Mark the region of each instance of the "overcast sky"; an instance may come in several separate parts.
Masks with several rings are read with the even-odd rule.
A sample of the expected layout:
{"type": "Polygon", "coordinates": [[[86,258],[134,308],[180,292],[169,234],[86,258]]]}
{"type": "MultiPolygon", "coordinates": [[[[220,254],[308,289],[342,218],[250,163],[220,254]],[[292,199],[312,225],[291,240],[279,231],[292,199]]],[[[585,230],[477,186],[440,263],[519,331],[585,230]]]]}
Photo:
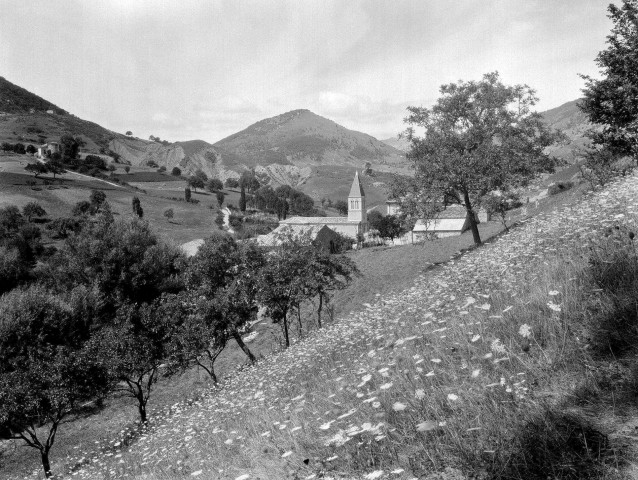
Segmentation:
{"type": "Polygon", "coordinates": [[[583,84],[578,73],[597,75],[594,58],[604,46],[611,24],[605,13],[609,0],[382,0],[200,1],[120,0],[52,1],[0,0],[0,75],[76,115],[122,133],[129,130],[143,139],[152,134],[171,141],[201,139],[212,143],[259,120],[298,108],[307,108],[338,123],[382,139],[400,133],[406,105],[430,106],[437,98],[439,85],[453,81],[479,79],[483,73],[498,70],[506,84],[526,83],[536,89],[540,98],[539,112],[578,98],[583,84]]]}

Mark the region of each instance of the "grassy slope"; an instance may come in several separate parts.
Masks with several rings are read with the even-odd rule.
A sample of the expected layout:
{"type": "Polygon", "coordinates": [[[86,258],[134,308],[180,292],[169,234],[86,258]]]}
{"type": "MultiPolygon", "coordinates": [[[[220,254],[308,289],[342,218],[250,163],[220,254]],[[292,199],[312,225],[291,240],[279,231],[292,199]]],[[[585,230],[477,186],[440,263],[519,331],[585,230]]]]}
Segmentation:
{"type": "Polygon", "coordinates": [[[206,478],[304,478],[328,472],[334,478],[410,478],[449,468],[447,479],[463,470],[487,478],[545,478],[549,473],[558,478],[622,478],[613,471],[622,464],[621,449],[611,450],[598,422],[604,414],[617,431],[624,420],[614,402],[599,398],[605,391],[601,383],[591,387],[592,371],[608,377],[606,362],[597,361],[588,351],[592,343],[581,333],[593,293],[587,265],[588,246],[598,241],[598,229],[635,216],[638,179],[634,177],[560,214],[540,216],[498,241],[419,277],[413,287],[397,294],[387,293],[360,312],[268,359],[238,377],[220,393],[175,410],[153,432],[129,448],[119,451],[116,462],[99,456],[80,472],[79,478],[111,478],[126,474],[146,478],[174,478],[201,473],[206,478]],[[603,455],[610,468],[597,460],[603,455]]]}
{"type": "MultiPolygon", "coordinates": [[[[53,180],[49,175],[35,179],[24,171],[24,166],[33,159],[26,155],[0,155],[0,187],[2,191],[0,198],[0,207],[13,204],[21,207],[31,201],[39,201],[51,217],[69,216],[73,206],[79,201],[88,199],[91,189],[103,190],[115,214],[124,217],[132,216],[131,203],[133,195],[140,198],[145,218],[154,225],[155,230],[164,240],[181,244],[195,239],[208,237],[219,228],[214,224],[217,207],[215,196],[206,192],[193,192],[193,198],[200,200],[199,205],[173,200],[173,198],[183,198],[185,181],[177,181],[170,175],[163,176],[147,168],[132,168],[130,174],[126,174],[121,165],[116,172],[122,178],[144,189],[147,193],[129,188],[111,185],[102,181],[69,173],[59,176],[53,185],[46,187],[42,185],[44,179],[53,180]],[[175,215],[169,223],[162,214],[167,208],[173,208],[175,215]],[[151,184],[131,181],[141,179],[165,180],[151,184]],[[35,180],[39,184],[34,188],[30,187],[26,182],[35,180]]],[[[229,198],[234,198],[236,194],[232,193],[229,198]]]]}

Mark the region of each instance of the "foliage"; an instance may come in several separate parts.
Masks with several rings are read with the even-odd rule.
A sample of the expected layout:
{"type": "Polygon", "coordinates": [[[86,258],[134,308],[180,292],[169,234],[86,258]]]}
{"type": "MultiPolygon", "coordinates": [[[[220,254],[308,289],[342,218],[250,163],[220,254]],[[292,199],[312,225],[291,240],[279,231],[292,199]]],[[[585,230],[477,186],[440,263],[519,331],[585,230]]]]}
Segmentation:
{"type": "Polygon", "coordinates": [[[171,171],[171,175],[176,176],[181,176],[181,171],[176,165],[171,171]]]}
{"type": "Polygon", "coordinates": [[[29,172],[34,173],[35,178],[37,178],[39,174],[40,175],[44,174],[48,172],[48,169],[46,165],[39,162],[34,162],[36,163],[30,163],[25,166],[25,170],[29,172]]]}
{"type": "Polygon", "coordinates": [[[254,170],[247,170],[242,173],[238,183],[238,186],[247,190],[251,194],[255,192],[255,191],[261,187],[260,183],[257,179],[254,170]]]}
{"type": "Polygon", "coordinates": [[[34,155],[37,151],[36,147],[31,144],[29,144],[26,148],[26,153],[34,155]]]}
{"type": "Polygon", "coordinates": [[[191,200],[192,194],[190,188],[187,186],[185,189],[184,197],[186,202],[190,202],[191,200]]]}
{"type": "Polygon", "coordinates": [[[347,215],[348,213],[348,205],[346,201],[342,200],[337,200],[339,201],[335,201],[333,205],[336,210],[342,215],[347,215]]]}
{"type": "Polygon", "coordinates": [[[77,285],[94,286],[105,298],[105,308],[112,312],[122,303],[127,301],[144,303],[151,303],[162,294],[178,291],[180,287],[179,272],[183,261],[181,253],[176,249],[160,242],[150,229],[148,223],[137,219],[129,221],[113,221],[111,217],[99,214],[94,221],[86,223],[79,233],[68,238],[60,249],[43,268],[42,279],[50,288],[60,291],[66,291],[77,285]]]}
{"type": "Polygon", "coordinates": [[[94,339],[91,346],[92,357],[99,358],[107,365],[110,389],[122,392],[136,400],[141,424],[147,421],[147,402],[160,374],[160,366],[169,358],[168,351],[171,338],[183,318],[176,314],[171,295],[156,300],[150,304],[124,303],[118,309],[114,321],[101,330],[99,337],[94,339]]]}
{"type": "Polygon", "coordinates": [[[638,68],[638,5],[635,0],[623,0],[621,7],[610,3],[608,10],[613,26],[610,34],[607,38],[608,48],[599,53],[595,61],[603,78],[597,79],[582,75],[587,84],[583,91],[584,97],[580,104],[581,109],[588,115],[591,122],[602,127],[602,129],[589,131],[589,135],[596,147],[603,147],[609,150],[613,155],[620,156],[628,155],[635,159],[638,152],[638,104],[636,100],[638,93],[638,81],[634,73],[638,68]]]}
{"type": "Polygon", "coordinates": [[[127,164],[124,168],[125,172],[128,174],[130,171],[130,166],[128,165],[127,164]]]}
{"type": "Polygon", "coordinates": [[[228,178],[227,178],[225,182],[225,186],[228,188],[238,188],[239,186],[239,182],[237,179],[230,177],[228,178]]]}
{"type": "Polygon", "coordinates": [[[193,175],[188,178],[187,182],[188,186],[193,188],[196,192],[198,188],[203,189],[205,186],[203,179],[194,175],[193,175]]]}
{"type": "Polygon", "coordinates": [[[246,189],[244,185],[241,186],[239,205],[239,209],[242,213],[246,211],[246,189]]]}
{"type": "Polygon", "coordinates": [[[127,136],[131,136],[133,135],[132,131],[128,130],[129,131],[126,131],[125,135],[127,136]]]}
{"type": "Polygon", "coordinates": [[[211,192],[215,192],[219,191],[223,189],[223,184],[220,179],[215,178],[211,178],[206,185],[206,188],[211,192]]]}
{"type": "Polygon", "coordinates": [[[29,222],[31,222],[33,217],[41,217],[46,215],[46,212],[42,206],[37,202],[33,201],[28,203],[24,206],[22,210],[22,214],[26,217],[29,222]]]}
{"type": "Polygon", "coordinates": [[[415,177],[405,180],[397,180],[392,187],[392,197],[400,199],[402,213],[415,218],[431,218],[444,204],[455,203],[466,207],[475,244],[481,243],[474,210],[484,195],[495,190],[507,190],[525,185],[539,173],[553,171],[558,161],[544,153],[544,148],[562,138],[558,133],[550,131],[539,114],[531,111],[537,100],[534,90],[526,85],[507,86],[502,83],[497,73],[488,73],[479,81],[452,83],[441,87],[441,96],[432,108],[408,107],[410,114],[405,121],[409,126],[406,133],[412,145],[408,157],[414,162],[415,177]],[[417,135],[415,128],[422,128],[427,132],[422,138],[417,135]]]}
{"type": "Polygon", "coordinates": [[[101,170],[106,170],[107,166],[105,160],[101,157],[97,155],[88,155],[83,159],[83,164],[90,168],[97,168],[101,170]]]}
{"type": "Polygon", "coordinates": [[[76,159],[78,155],[80,147],[84,146],[86,144],[80,136],[74,136],[70,134],[66,134],[61,137],[59,143],[62,157],[62,161],[64,162],[76,159]]]}
{"type": "Polygon", "coordinates": [[[216,194],[216,198],[218,205],[219,208],[221,208],[224,202],[225,198],[225,194],[221,191],[217,191],[216,194]]]}
{"type": "Polygon", "coordinates": [[[81,403],[92,400],[105,394],[107,390],[106,378],[101,359],[91,356],[85,347],[90,337],[91,327],[96,319],[91,316],[91,309],[82,308],[81,304],[93,303],[97,300],[90,291],[76,290],[62,297],[52,295],[40,287],[33,287],[26,290],[17,290],[0,298],[0,400],[0,433],[9,438],[20,439],[27,445],[39,451],[46,477],[51,477],[49,456],[59,425],[64,418],[78,409],[81,403]]]}
{"type": "Polygon", "coordinates": [[[132,199],[132,209],[134,214],[139,218],[143,218],[143,209],[141,205],[140,199],[136,196],[135,195],[132,199]]]}
{"type": "Polygon", "coordinates": [[[481,204],[489,216],[498,216],[506,231],[509,231],[507,220],[508,212],[523,205],[518,194],[514,192],[498,192],[492,192],[482,198],[481,204]]]}
{"type": "Polygon", "coordinates": [[[13,151],[17,154],[26,154],[26,148],[24,144],[20,143],[16,143],[13,147],[13,151]]]}
{"type": "Polygon", "coordinates": [[[52,158],[47,161],[46,165],[47,171],[52,173],[55,180],[55,176],[66,172],[65,171],[64,165],[60,160],[53,158],[52,158]]]}
{"type": "Polygon", "coordinates": [[[317,214],[317,211],[314,206],[314,200],[307,195],[287,185],[283,185],[275,189],[275,194],[280,198],[286,201],[289,207],[289,213],[293,215],[310,216],[317,214]]]}
{"type": "Polygon", "coordinates": [[[206,183],[209,180],[207,175],[203,170],[199,169],[195,171],[194,176],[200,179],[201,179],[202,183],[206,183]]]}
{"type": "Polygon", "coordinates": [[[165,210],[163,214],[167,219],[170,223],[170,221],[174,216],[174,210],[171,208],[169,208],[165,210]]]}

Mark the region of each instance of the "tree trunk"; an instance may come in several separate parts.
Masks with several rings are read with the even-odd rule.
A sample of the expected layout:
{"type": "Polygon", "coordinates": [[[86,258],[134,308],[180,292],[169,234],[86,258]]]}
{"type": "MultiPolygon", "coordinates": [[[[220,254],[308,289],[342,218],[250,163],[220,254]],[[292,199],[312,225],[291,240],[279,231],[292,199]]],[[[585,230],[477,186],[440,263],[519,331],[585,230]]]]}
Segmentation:
{"type": "Polygon", "coordinates": [[[317,315],[318,324],[318,328],[322,328],[321,316],[323,305],[323,294],[320,293],[319,296],[318,317],[317,315]]]}
{"type": "Polygon", "coordinates": [[[41,456],[41,460],[45,475],[46,478],[51,478],[52,476],[48,452],[48,449],[42,449],[40,450],[41,456]]]}
{"type": "Polygon", "coordinates": [[[297,305],[297,317],[299,329],[299,336],[301,339],[302,333],[302,324],[300,312],[300,305],[297,305]]]}
{"type": "Polygon", "coordinates": [[[256,358],[245,344],[242,339],[240,333],[235,330],[232,334],[234,339],[242,350],[248,357],[250,361],[250,362],[254,364],[256,362],[256,358]]]}
{"type": "Polygon", "coordinates": [[[285,341],[286,347],[287,349],[290,345],[289,336],[288,326],[287,311],[286,311],[283,316],[283,322],[285,341]]]}
{"type": "Polygon", "coordinates": [[[467,213],[470,224],[470,228],[472,232],[474,243],[478,246],[482,244],[475,215],[470,201],[468,193],[464,193],[464,200],[467,213]]]}
{"type": "Polygon", "coordinates": [[[147,421],[147,417],[146,406],[144,402],[143,401],[139,401],[138,406],[138,410],[140,417],[141,424],[142,423],[146,423],[147,421]]]}

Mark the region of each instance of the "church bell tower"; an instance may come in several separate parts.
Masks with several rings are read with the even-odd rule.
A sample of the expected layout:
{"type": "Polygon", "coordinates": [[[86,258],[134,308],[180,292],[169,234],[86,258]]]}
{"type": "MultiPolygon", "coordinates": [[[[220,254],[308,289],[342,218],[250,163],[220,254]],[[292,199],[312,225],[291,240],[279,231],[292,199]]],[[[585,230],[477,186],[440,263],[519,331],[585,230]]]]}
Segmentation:
{"type": "MultiPolygon", "coordinates": [[[[359,179],[358,171],[357,171],[354,178],[348,198],[348,221],[355,222],[361,222],[362,224],[367,224],[367,213],[366,208],[365,195],[359,179]]],[[[364,231],[367,230],[364,226],[364,231]]]]}

